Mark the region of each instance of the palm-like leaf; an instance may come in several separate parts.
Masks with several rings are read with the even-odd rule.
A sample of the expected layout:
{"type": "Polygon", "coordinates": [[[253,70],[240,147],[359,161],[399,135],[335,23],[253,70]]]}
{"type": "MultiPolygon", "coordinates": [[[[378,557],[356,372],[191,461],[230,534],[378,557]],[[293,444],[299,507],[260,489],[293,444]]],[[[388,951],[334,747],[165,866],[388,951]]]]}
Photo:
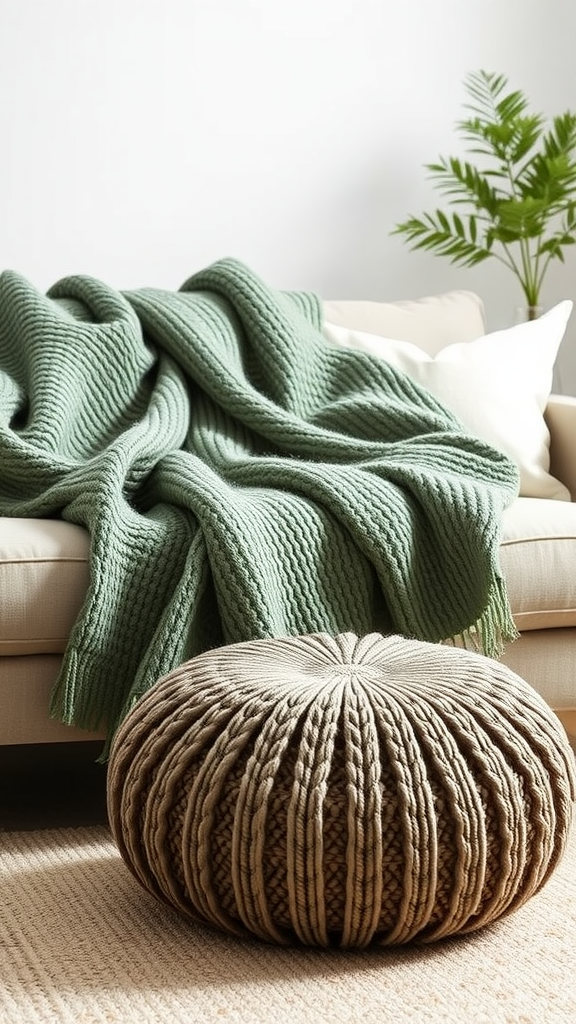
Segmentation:
{"type": "Polygon", "coordinates": [[[439,163],[426,165],[431,177],[435,179],[438,190],[443,194],[450,197],[452,202],[470,203],[477,210],[481,210],[493,217],[498,199],[497,192],[488,179],[483,175],[470,163],[453,157],[447,160],[440,158],[439,163]]]}
{"type": "Polygon", "coordinates": [[[465,221],[455,214],[450,218],[442,210],[437,210],[430,214],[426,214],[421,218],[412,217],[396,227],[395,232],[406,234],[411,241],[413,249],[431,250],[441,255],[448,256],[451,262],[463,266],[472,266],[483,261],[491,254],[489,246],[477,240],[478,235],[476,218],[470,217],[465,221]]]}
{"type": "Polygon", "coordinates": [[[464,105],[471,115],[456,124],[457,132],[468,145],[468,152],[483,158],[484,166],[476,167],[471,161],[455,157],[441,158],[426,166],[435,187],[463,212],[448,215],[442,210],[409,218],[395,227],[392,232],[406,235],[411,248],[429,250],[463,266],[472,266],[491,256],[497,257],[513,271],[520,283],[529,305],[539,305],[539,292],[546,269],[551,259],[564,260],[564,248],[573,244],[576,237],[576,114],[569,111],[555,118],[547,131],[541,114],[530,112],[525,94],[518,90],[509,91],[506,76],[481,70],[468,76],[464,83],[471,101],[464,105]]]}

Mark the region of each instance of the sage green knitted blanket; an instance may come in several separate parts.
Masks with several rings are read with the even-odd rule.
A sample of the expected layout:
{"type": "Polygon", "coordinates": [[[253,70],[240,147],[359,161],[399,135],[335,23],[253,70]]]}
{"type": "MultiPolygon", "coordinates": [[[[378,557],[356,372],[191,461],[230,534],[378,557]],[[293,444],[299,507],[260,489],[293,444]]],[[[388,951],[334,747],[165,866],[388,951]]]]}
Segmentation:
{"type": "Polygon", "coordinates": [[[91,537],[90,584],[86,602],[72,632],[53,699],[53,713],[69,723],[113,730],[141,693],[175,665],[208,648],[246,639],[321,631],[392,632],[435,641],[472,631],[487,654],[515,634],[497,557],[501,511],[517,493],[517,470],[503,455],[464,433],[458,422],[429,395],[392,367],[363,353],[333,349],[321,335],[321,304],[315,296],[273,290],[240,262],[225,259],[192,277],[179,292],[144,289],[123,294],[82,275],[64,279],[43,296],[19,275],[7,271],[0,278],[0,515],[62,518],[87,527],[91,537]]]}

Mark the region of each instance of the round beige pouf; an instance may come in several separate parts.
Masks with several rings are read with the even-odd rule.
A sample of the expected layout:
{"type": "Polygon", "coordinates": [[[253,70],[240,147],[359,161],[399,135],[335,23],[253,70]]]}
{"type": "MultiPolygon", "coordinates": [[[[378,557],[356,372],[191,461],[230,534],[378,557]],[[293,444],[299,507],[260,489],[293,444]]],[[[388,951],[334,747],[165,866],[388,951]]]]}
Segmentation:
{"type": "Polygon", "coordinates": [[[529,685],[499,663],[464,650],[395,637],[321,634],[235,644],[200,655],[166,676],[135,705],[115,737],[109,762],[108,799],[111,826],[122,856],[143,887],[199,922],[277,943],[349,947],[433,940],[478,928],[521,905],[545,883],[564,850],[574,796],[573,757],[565,735],[554,714],[529,685]]]}

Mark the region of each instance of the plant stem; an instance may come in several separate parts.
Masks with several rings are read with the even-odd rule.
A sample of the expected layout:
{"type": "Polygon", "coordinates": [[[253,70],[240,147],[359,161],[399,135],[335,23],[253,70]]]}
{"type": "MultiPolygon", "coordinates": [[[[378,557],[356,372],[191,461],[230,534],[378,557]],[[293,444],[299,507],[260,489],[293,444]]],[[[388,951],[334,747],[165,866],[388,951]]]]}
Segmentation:
{"type": "MultiPolygon", "coordinates": [[[[518,278],[526,298],[528,309],[538,306],[539,302],[538,269],[538,255],[531,255],[529,239],[523,237],[519,239],[522,268],[522,272],[512,260],[518,278]]],[[[518,200],[517,188],[512,163],[506,154],[505,159],[505,166],[510,186],[511,197],[518,200]]]]}
{"type": "MultiPolygon", "coordinates": [[[[522,237],[518,239],[520,250],[521,269],[514,259],[505,243],[501,243],[505,252],[511,268],[517,277],[524,293],[529,310],[539,305],[538,256],[531,254],[529,238],[522,237]]],[[[517,187],[517,180],[514,173],[514,168],[508,152],[504,149],[501,153],[505,172],[508,179],[510,190],[510,197],[515,200],[519,199],[517,187]]],[[[492,117],[495,122],[502,123],[502,119],[495,101],[493,93],[491,95],[490,102],[492,109],[492,117]]]]}

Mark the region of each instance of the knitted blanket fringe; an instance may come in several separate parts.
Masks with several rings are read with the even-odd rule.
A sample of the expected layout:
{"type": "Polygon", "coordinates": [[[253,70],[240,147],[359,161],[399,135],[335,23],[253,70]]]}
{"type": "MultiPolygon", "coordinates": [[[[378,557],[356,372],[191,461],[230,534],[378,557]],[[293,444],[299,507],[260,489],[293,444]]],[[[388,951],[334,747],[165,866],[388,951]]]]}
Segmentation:
{"type": "Polygon", "coordinates": [[[315,295],[274,290],[238,260],[222,260],[190,278],[178,292],[149,289],[121,293],[92,278],[77,275],[60,281],[44,296],[13,271],[0,275],[0,515],[61,518],[85,526],[91,535],[90,583],[86,602],[71,634],[52,701],[53,715],[84,728],[107,728],[110,737],[139,696],[177,664],[207,649],[246,639],[318,632],[393,632],[435,642],[459,635],[493,656],[516,634],[499,565],[500,514],[518,492],[518,470],[505,456],[465,433],[456,419],[429,394],[389,365],[364,353],[333,349],[322,335],[322,306],[315,295]]]}

